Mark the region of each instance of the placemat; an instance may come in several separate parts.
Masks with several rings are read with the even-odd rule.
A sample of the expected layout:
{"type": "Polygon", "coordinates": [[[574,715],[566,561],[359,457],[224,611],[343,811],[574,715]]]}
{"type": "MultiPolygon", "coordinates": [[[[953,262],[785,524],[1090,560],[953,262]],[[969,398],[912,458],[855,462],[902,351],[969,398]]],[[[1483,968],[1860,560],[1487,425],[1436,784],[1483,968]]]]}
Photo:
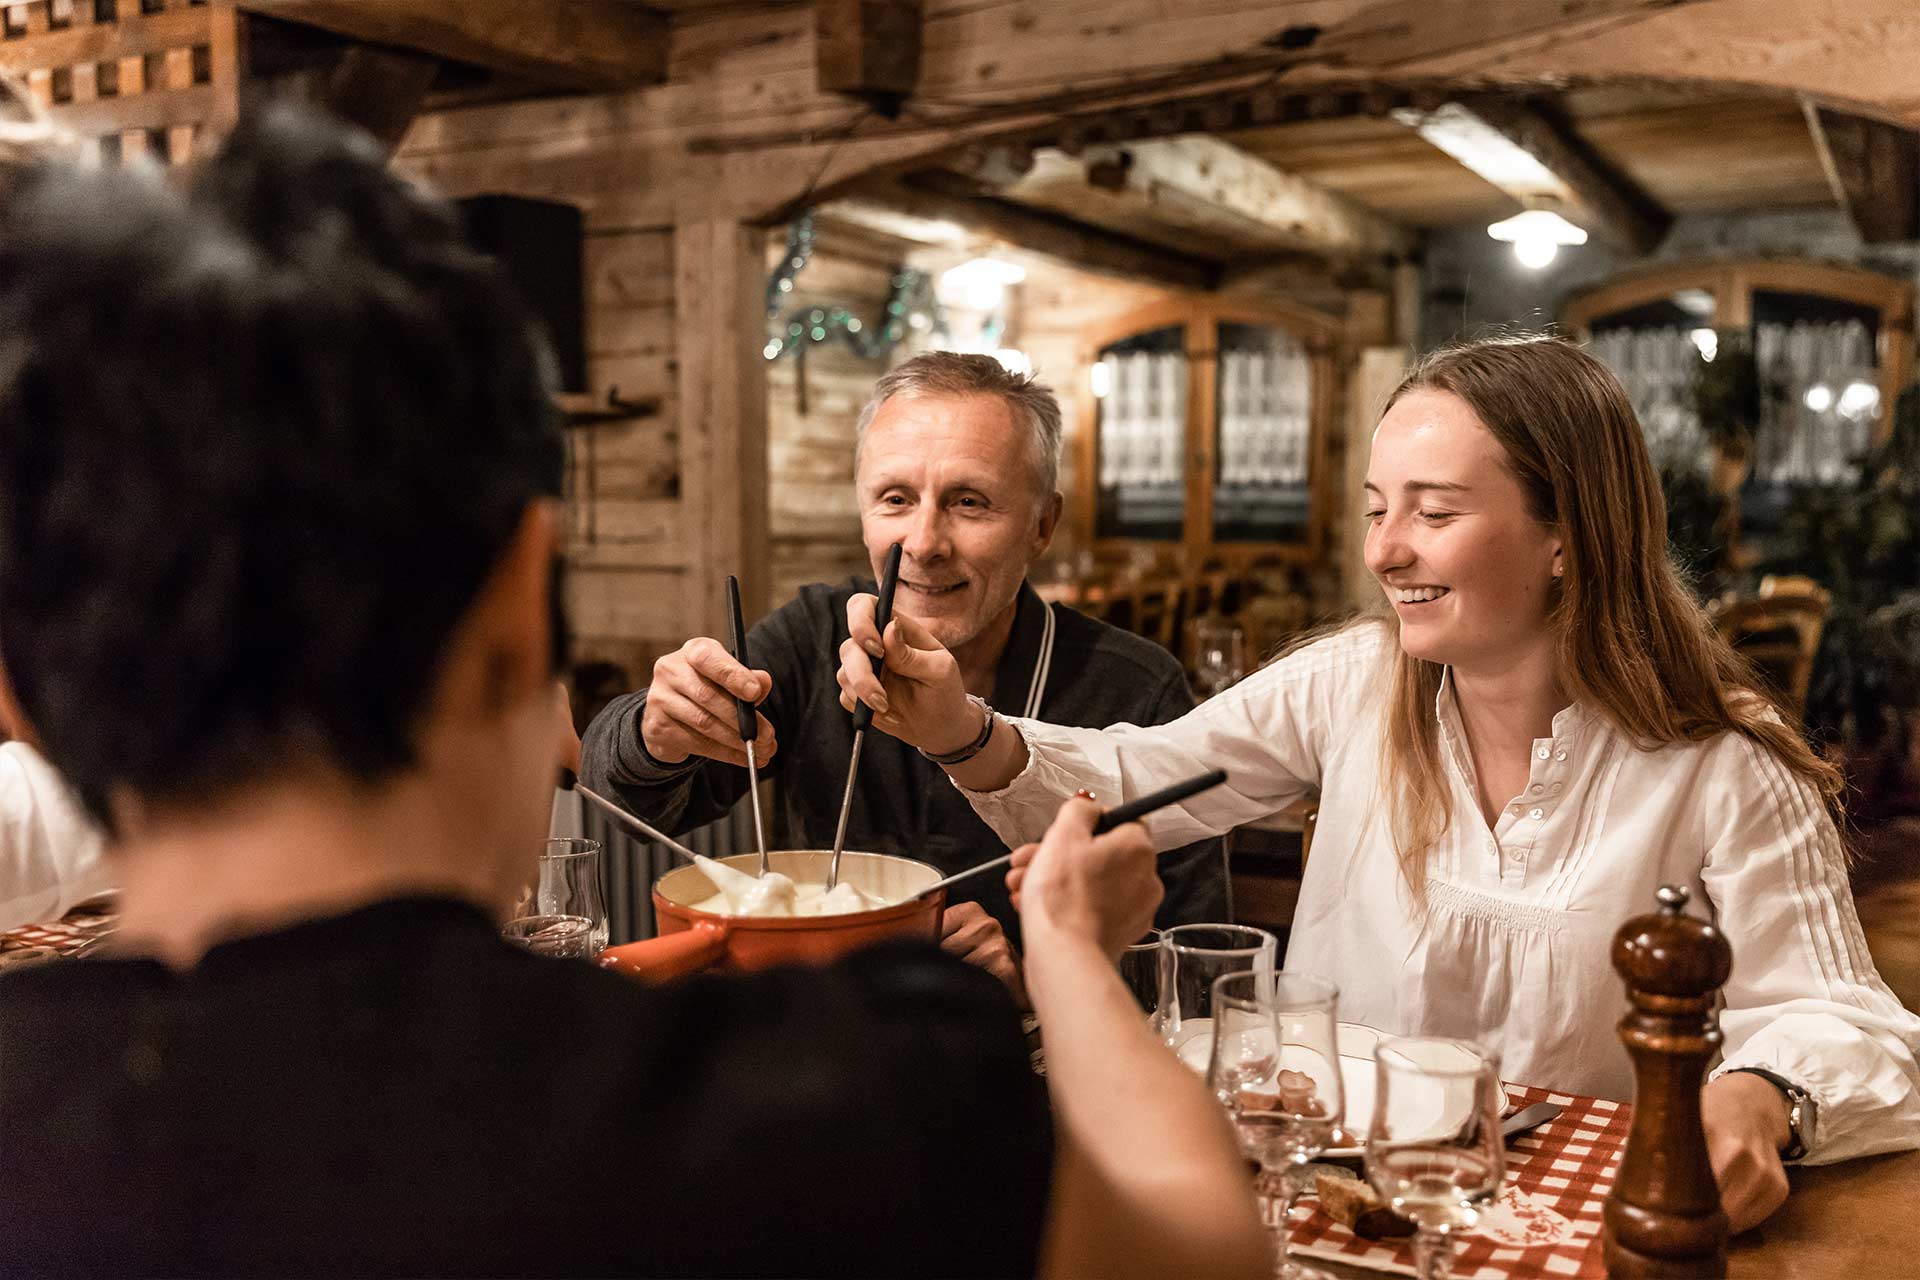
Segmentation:
{"type": "MultiPolygon", "coordinates": [[[[1473,1229],[1456,1233],[1453,1273],[1456,1280],[1532,1280],[1537,1277],[1602,1277],[1606,1274],[1601,1239],[1602,1207],[1617,1170],[1632,1118],[1630,1104],[1509,1084],[1506,1094],[1516,1107],[1549,1100],[1565,1109],[1547,1125],[1514,1139],[1507,1149],[1507,1171],[1502,1191],[1473,1229]]],[[[1294,1251],[1303,1256],[1409,1275],[1415,1274],[1411,1241],[1372,1241],[1358,1238],[1309,1199],[1311,1215],[1297,1215],[1291,1235],[1294,1251]]]]}

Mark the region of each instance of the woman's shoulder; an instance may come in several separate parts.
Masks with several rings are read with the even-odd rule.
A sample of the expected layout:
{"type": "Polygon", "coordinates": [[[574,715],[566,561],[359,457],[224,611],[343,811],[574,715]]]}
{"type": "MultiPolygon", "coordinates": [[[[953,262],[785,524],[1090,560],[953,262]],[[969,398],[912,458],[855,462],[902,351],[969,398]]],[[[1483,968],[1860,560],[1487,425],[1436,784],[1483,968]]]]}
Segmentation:
{"type": "Polygon", "coordinates": [[[1315,677],[1372,676],[1398,645],[1387,620],[1366,615],[1313,635],[1284,650],[1262,668],[1282,679],[1306,679],[1315,677]]]}

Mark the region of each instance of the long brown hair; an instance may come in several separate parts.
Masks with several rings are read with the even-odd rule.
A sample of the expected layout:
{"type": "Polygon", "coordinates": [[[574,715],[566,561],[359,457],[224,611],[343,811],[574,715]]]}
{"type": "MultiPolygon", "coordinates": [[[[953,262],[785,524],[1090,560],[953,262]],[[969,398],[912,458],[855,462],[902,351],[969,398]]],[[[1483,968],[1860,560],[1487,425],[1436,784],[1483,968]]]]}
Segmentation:
{"type": "MultiPolygon", "coordinates": [[[[1765,748],[1817,789],[1837,815],[1843,779],[1755,690],[1753,670],[1718,633],[1684,586],[1667,553],[1665,501],[1638,422],[1623,387],[1606,366],[1565,339],[1529,334],[1446,346],[1422,358],[1394,392],[1388,407],[1412,390],[1442,390],[1463,400],[1498,441],[1535,518],[1560,530],[1563,562],[1547,621],[1558,640],[1557,668],[1563,689],[1578,702],[1598,709],[1643,749],[1737,732],[1765,748]]],[[[1433,711],[1445,667],[1410,655],[1395,645],[1381,759],[1403,874],[1417,902],[1424,899],[1425,861],[1452,818],[1451,792],[1442,766],[1433,711]]],[[[1397,616],[1384,619],[1397,639],[1397,616]]]]}

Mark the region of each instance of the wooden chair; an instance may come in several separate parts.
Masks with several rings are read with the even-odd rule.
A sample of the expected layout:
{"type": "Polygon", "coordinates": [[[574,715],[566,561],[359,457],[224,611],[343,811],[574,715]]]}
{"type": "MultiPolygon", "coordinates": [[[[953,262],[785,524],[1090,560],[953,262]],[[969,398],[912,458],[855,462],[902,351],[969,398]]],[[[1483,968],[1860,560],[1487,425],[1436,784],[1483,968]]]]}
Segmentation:
{"type": "Polygon", "coordinates": [[[1718,600],[1709,608],[1710,616],[1726,638],[1755,668],[1764,689],[1794,721],[1802,720],[1814,662],[1832,597],[1809,578],[1764,579],[1758,596],[1718,600]]]}

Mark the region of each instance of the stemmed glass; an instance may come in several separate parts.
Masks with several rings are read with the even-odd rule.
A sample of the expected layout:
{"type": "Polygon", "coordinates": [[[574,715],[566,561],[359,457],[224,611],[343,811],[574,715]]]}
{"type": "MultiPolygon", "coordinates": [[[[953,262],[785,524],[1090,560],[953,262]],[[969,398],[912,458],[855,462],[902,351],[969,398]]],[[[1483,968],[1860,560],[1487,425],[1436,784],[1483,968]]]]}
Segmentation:
{"type": "Polygon", "coordinates": [[[1439,1038],[1385,1039],[1376,1048],[1376,1098],[1366,1146],[1366,1168],[1371,1185],[1398,1213],[1416,1222],[1414,1245],[1419,1280],[1444,1280],[1452,1271],[1452,1231],[1475,1224],[1479,1207],[1497,1194],[1504,1176],[1504,1145],[1499,1129],[1504,1100],[1495,1053],[1469,1041],[1439,1038]]]}
{"type": "Polygon", "coordinates": [[[1195,656],[1193,662],[1202,697],[1209,697],[1224,691],[1239,681],[1245,673],[1244,632],[1225,619],[1204,617],[1194,623],[1195,656]]]}
{"type": "Polygon", "coordinates": [[[1168,1045],[1196,1074],[1207,1071],[1210,1053],[1212,988],[1216,979],[1224,974],[1248,970],[1271,972],[1277,968],[1278,941],[1274,933],[1246,926],[1203,923],[1174,926],[1163,931],[1159,999],[1152,1023],[1168,1045]]]}
{"type": "Polygon", "coordinates": [[[503,929],[505,938],[540,954],[590,960],[606,947],[611,930],[600,887],[601,844],[585,838],[557,838],[546,840],[540,859],[538,881],[503,929]]]}
{"type": "Polygon", "coordinates": [[[1215,980],[1211,1001],[1213,1026],[1208,1073],[1209,1085],[1233,1122],[1243,1153],[1261,1167],[1260,1192],[1275,1251],[1277,1276],[1282,1280],[1311,1280],[1324,1274],[1299,1266],[1290,1256],[1289,1224],[1294,1204],[1306,1186],[1305,1166],[1323,1151],[1344,1114],[1344,1092],[1337,1048],[1337,990],[1333,983],[1311,974],[1271,970],[1228,974],[1215,980]]]}

